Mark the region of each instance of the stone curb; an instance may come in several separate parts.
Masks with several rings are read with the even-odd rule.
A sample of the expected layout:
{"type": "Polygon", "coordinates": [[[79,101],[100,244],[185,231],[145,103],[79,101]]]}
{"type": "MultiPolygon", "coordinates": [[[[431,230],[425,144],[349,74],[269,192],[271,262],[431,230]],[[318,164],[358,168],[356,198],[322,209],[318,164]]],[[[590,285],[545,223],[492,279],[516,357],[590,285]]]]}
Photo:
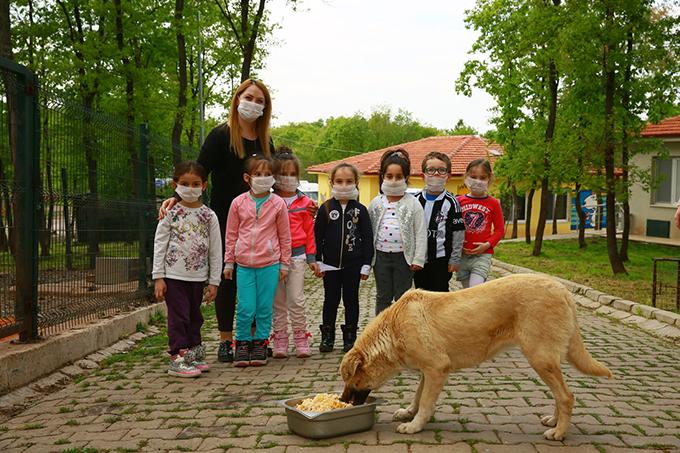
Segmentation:
{"type": "Polygon", "coordinates": [[[142,308],[107,319],[81,329],[68,331],[50,338],[43,342],[23,345],[6,345],[12,349],[1,357],[0,364],[0,392],[5,393],[0,398],[0,422],[21,411],[36,400],[65,386],[69,383],[99,367],[99,363],[107,357],[128,350],[145,337],[157,334],[160,330],[154,326],[149,327],[147,333],[136,331],[138,323],[147,324],[151,316],[160,312],[166,317],[167,313],[165,304],[161,303],[142,308]]]}
{"type": "Polygon", "coordinates": [[[575,302],[579,305],[627,324],[633,324],[645,330],[658,336],[674,340],[680,340],[680,315],[675,313],[627,300],[604,293],[584,285],[530,269],[500,261],[494,258],[492,262],[495,271],[502,275],[508,275],[514,273],[531,273],[547,275],[555,279],[567,287],[575,296],[575,302]]]}

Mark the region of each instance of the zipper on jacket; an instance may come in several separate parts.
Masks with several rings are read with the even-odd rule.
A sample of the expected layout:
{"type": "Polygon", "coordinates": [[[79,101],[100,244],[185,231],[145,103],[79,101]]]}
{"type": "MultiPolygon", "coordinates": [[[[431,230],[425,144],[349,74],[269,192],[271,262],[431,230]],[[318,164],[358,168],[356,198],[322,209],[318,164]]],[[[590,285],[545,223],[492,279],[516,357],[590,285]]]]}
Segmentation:
{"type": "Polygon", "coordinates": [[[253,234],[251,236],[251,248],[250,265],[253,266],[254,252],[255,237],[256,235],[259,217],[259,212],[257,212],[257,207],[256,209],[256,213],[255,222],[253,230],[253,234]]]}
{"type": "Polygon", "coordinates": [[[342,210],[342,205],[341,207],[342,214],[341,217],[341,240],[340,257],[339,264],[338,268],[342,269],[342,258],[345,240],[344,234],[344,230],[345,220],[344,222],[345,212],[348,206],[345,206],[345,210],[342,210]]]}

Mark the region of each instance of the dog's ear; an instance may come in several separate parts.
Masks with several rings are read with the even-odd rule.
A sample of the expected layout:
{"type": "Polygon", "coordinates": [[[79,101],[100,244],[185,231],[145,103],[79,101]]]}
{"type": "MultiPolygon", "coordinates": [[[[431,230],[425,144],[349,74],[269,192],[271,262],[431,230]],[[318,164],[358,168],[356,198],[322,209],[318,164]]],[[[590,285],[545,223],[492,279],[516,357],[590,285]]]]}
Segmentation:
{"type": "Polygon", "coordinates": [[[340,370],[342,378],[346,382],[353,376],[355,376],[358,370],[360,370],[363,365],[364,359],[363,355],[355,349],[351,349],[348,353],[346,353],[341,364],[340,370]]]}

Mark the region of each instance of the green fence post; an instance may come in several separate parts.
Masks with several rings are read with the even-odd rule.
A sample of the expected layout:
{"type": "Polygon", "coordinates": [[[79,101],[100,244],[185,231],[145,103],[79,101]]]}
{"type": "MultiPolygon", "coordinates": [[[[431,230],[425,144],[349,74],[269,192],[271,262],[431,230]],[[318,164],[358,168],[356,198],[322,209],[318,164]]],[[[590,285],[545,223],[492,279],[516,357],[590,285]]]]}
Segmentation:
{"type": "Polygon", "coordinates": [[[139,128],[140,140],[140,148],[137,173],[138,177],[138,191],[138,200],[139,230],[139,271],[138,278],[139,284],[138,289],[143,290],[148,288],[147,279],[147,267],[148,245],[147,219],[149,207],[148,202],[149,157],[148,148],[148,125],[142,123],[139,128]]]}
{"type": "MultiPolygon", "coordinates": [[[[39,138],[38,81],[36,76],[23,66],[12,64],[12,70],[16,75],[15,97],[16,103],[16,179],[18,186],[16,216],[15,220],[16,234],[16,315],[22,317],[22,330],[20,334],[20,341],[35,341],[38,337],[37,297],[38,283],[38,255],[37,214],[42,201],[39,192],[39,138]]],[[[7,62],[3,60],[3,66],[7,66],[7,62]]]]}

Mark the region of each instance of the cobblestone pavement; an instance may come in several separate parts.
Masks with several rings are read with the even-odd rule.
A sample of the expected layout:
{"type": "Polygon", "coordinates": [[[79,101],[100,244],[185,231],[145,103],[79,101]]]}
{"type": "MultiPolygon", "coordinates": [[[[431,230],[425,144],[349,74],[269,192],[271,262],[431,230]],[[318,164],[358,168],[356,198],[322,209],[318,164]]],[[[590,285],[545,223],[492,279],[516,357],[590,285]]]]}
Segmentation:
{"type": "MultiPolygon", "coordinates": [[[[680,449],[680,348],[639,330],[579,309],[579,322],[590,353],[611,367],[615,380],[599,380],[581,375],[565,363],[564,370],[576,400],[570,433],[564,442],[543,440],[539,416],[551,413],[553,401],[548,390],[518,351],[512,350],[475,369],[464,370],[452,374],[438,402],[436,415],[421,433],[410,435],[396,433],[391,413],[407,404],[416,389],[418,375],[406,371],[373,393],[386,401],[378,409],[377,422],[371,431],[313,442],[290,433],[279,400],[322,392],[336,392],[343,388],[337,370],[343,353],[318,354],[306,360],[294,358],[272,361],[265,367],[240,369],[214,362],[212,371],[195,380],[183,380],[166,375],[163,335],[147,338],[135,350],[105,360],[100,369],[59,391],[0,426],[0,452],[195,451],[237,451],[244,449],[289,453],[323,451],[334,452],[539,452],[543,453],[672,451],[680,449]]],[[[310,279],[306,287],[312,320],[319,321],[323,291],[320,281],[310,279]]],[[[372,279],[361,286],[362,322],[368,322],[374,303],[374,285],[372,279]]],[[[211,353],[217,346],[214,319],[204,326],[211,353]]],[[[314,348],[318,347],[318,322],[313,322],[314,348]]]]}

